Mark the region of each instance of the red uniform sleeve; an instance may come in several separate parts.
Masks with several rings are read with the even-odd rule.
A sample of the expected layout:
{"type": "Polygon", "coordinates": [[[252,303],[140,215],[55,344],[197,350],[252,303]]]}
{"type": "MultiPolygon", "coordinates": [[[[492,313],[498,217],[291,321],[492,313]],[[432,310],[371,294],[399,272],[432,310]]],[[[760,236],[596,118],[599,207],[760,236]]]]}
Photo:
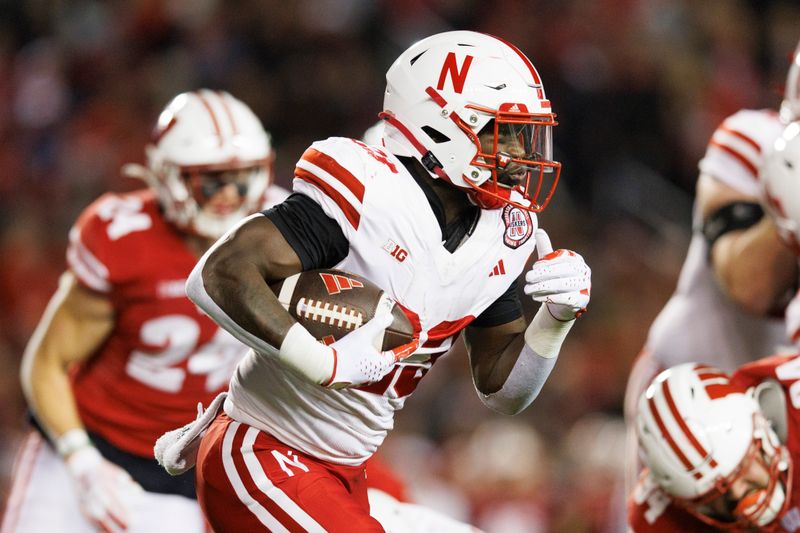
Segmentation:
{"type": "MultiPolygon", "coordinates": [[[[757,385],[766,379],[774,379],[780,381],[785,381],[788,376],[778,370],[778,368],[796,361],[796,365],[800,370],[800,355],[795,354],[793,355],[775,355],[763,358],[741,366],[734,372],[731,381],[736,384],[746,387],[751,387],[757,385]]],[[[791,377],[793,382],[800,374],[791,377]]]]}
{"type": "Polygon", "coordinates": [[[84,210],[70,231],[67,252],[67,264],[83,286],[102,293],[110,293],[115,284],[123,282],[125,277],[130,273],[134,263],[133,259],[140,255],[141,236],[153,227],[155,203],[152,193],[146,191],[141,193],[117,194],[109,193],[102,196],[84,210]]]}
{"type": "Polygon", "coordinates": [[[97,200],[83,211],[69,233],[69,243],[67,249],[67,263],[69,268],[76,276],[79,282],[84,286],[96,291],[106,293],[111,292],[111,275],[108,264],[108,239],[106,235],[106,223],[101,218],[98,212],[98,206],[102,204],[107,197],[106,195],[97,200]]]}

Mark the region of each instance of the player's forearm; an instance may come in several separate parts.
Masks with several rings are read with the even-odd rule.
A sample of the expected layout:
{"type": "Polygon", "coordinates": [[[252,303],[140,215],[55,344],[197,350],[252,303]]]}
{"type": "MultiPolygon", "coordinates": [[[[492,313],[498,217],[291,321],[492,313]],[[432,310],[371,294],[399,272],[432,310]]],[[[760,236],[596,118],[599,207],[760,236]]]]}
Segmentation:
{"type": "Polygon", "coordinates": [[[221,326],[247,345],[261,353],[271,352],[279,347],[288,330],[294,322],[278,301],[257,269],[251,265],[238,263],[216,255],[212,248],[195,267],[187,280],[186,290],[188,297],[221,326]]]}
{"type": "Polygon", "coordinates": [[[528,328],[505,348],[502,357],[508,358],[513,353],[515,362],[500,388],[492,392],[481,392],[480,397],[484,404],[498,412],[509,415],[517,414],[529,406],[540,393],[554,366],[563,341],[576,320],[564,322],[554,319],[543,304],[528,328]]]}
{"type": "Polygon", "coordinates": [[[70,430],[83,428],[66,369],[60,365],[39,358],[31,364],[23,366],[22,376],[23,390],[29,405],[34,413],[38,422],[54,442],[70,430]]]}
{"type": "Polygon", "coordinates": [[[786,246],[781,243],[769,218],[765,216],[759,223],[744,231],[721,238],[715,245],[713,251],[714,270],[719,284],[724,292],[735,302],[750,312],[757,314],[764,314],[772,310],[794,285],[797,278],[797,259],[786,246]]]}
{"type": "Polygon", "coordinates": [[[83,427],[80,419],[68,374],[67,366],[57,351],[62,347],[69,348],[69,342],[65,339],[61,343],[54,329],[58,329],[58,319],[53,326],[53,316],[55,312],[52,303],[30,340],[23,356],[20,375],[23,393],[38,422],[54,442],[62,435],[70,430],[83,427]]]}
{"type": "Polygon", "coordinates": [[[59,287],[51,299],[23,354],[20,374],[22,389],[28,403],[42,427],[54,441],[68,431],[84,427],[79,416],[68,372],[69,365],[76,363],[89,357],[111,329],[113,312],[111,305],[103,297],[85,292],[78,286],[74,276],[67,272],[59,279],[59,287]]]}

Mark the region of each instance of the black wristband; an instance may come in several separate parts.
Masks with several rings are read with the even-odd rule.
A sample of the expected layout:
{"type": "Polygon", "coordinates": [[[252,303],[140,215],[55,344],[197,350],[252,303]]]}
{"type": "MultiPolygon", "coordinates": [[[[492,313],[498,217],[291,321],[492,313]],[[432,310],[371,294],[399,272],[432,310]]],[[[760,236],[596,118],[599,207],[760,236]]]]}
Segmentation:
{"type": "Polygon", "coordinates": [[[714,244],[720,237],[729,232],[749,228],[756,224],[763,218],[764,212],[763,208],[757,203],[753,202],[735,202],[723,206],[708,216],[704,222],[702,228],[702,232],[708,244],[709,255],[714,244]]]}

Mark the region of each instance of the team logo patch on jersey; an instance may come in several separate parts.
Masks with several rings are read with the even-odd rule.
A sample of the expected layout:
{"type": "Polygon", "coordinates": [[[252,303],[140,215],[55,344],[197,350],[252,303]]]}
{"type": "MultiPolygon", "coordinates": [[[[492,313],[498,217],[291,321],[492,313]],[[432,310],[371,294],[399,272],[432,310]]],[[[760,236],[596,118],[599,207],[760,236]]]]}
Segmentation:
{"type": "Polygon", "coordinates": [[[534,227],[529,213],[515,206],[507,205],[503,210],[503,220],[505,225],[504,244],[509,247],[514,249],[520,247],[532,236],[534,227]]]}

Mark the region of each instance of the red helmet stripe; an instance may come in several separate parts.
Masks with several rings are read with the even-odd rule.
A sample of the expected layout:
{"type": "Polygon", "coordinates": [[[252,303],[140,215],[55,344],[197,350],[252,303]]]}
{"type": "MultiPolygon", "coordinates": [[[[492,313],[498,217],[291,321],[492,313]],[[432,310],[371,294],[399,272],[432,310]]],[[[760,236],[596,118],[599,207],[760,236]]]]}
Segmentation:
{"type": "MultiPolygon", "coordinates": [[[[537,71],[531,62],[524,53],[521,52],[516,46],[505,40],[499,37],[489,34],[485,34],[488,36],[496,39],[500,41],[510,48],[516,53],[529,69],[536,84],[541,84],[541,80],[537,71]]],[[[540,98],[542,95],[540,93],[540,98]]]]}
{"type": "MultiPolygon", "coordinates": [[[[686,469],[689,471],[693,470],[693,465],[684,454],[671,435],[659,413],[653,396],[648,399],[648,405],[652,415],[662,435],[666,440],[670,447],[686,469]]],[[[699,473],[695,473],[695,477],[699,477],[699,473]]]]}
{"type": "Polygon", "coordinates": [[[218,91],[216,93],[220,101],[224,111],[230,123],[233,135],[237,135],[238,131],[235,119],[225,94],[225,93],[218,91]]]}
{"type": "Polygon", "coordinates": [[[223,144],[223,138],[219,123],[216,115],[207,99],[200,93],[195,93],[209,114],[216,133],[219,139],[220,146],[224,145],[223,144]]]}
{"type": "MultiPolygon", "coordinates": [[[[663,392],[672,416],[699,455],[703,458],[708,457],[708,453],[696,438],[691,430],[686,424],[676,406],[667,382],[662,383],[663,392]]],[[[717,463],[712,457],[710,461],[710,466],[716,467],[717,463]]]]}

